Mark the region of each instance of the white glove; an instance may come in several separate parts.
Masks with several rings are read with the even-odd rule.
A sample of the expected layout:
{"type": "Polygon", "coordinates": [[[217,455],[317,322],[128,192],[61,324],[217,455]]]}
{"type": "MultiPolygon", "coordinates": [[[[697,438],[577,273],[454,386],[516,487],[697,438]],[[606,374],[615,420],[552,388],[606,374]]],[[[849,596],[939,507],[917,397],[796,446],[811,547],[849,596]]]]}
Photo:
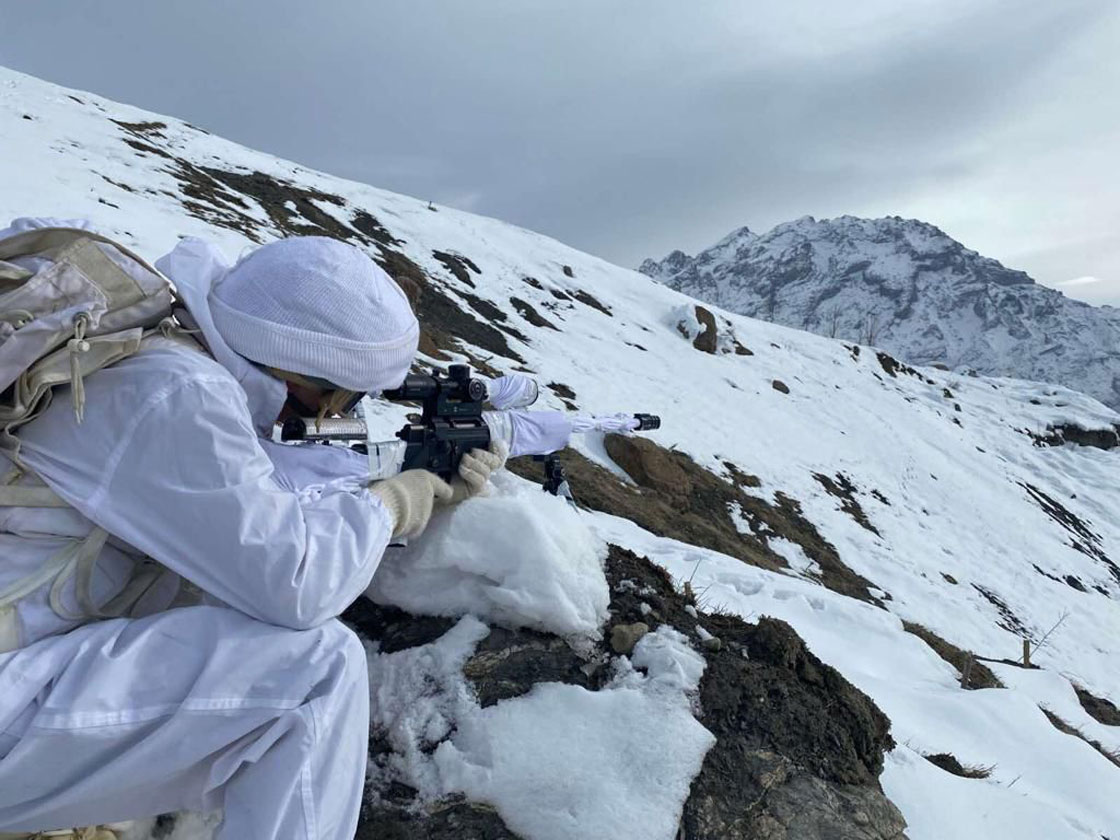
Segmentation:
{"type": "Polygon", "coordinates": [[[435,475],[423,469],[412,469],[372,485],[369,491],[379,497],[394,519],[393,538],[417,536],[424,530],[431,516],[435,499],[450,503],[453,493],[452,487],[435,475]]]}
{"type": "Polygon", "coordinates": [[[449,502],[453,504],[484,493],[486,485],[492,472],[502,468],[509,454],[509,450],[505,443],[499,440],[492,440],[487,450],[473,449],[464,455],[460,461],[459,474],[451,482],[452,495],[449,502]]]}

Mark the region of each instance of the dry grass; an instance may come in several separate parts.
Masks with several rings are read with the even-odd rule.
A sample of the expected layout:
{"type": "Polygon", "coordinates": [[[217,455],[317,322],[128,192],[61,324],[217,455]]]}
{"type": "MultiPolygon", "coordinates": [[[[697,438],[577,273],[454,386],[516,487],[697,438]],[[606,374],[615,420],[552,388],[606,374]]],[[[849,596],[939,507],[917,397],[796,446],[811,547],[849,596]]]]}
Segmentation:
{"type": "Polygon", "coordinates": [[[923,754],[924,758],[940,768],[959,777],[974,779],[985,779],[990,776],[996,765],[983,766],[977,765],[962,765],[959,760],[949,753],[941,753],[937,754],[923,754]]]}
{"type": "Polygon", "coordinates": [[[1086,735],[1083,731],[1065,721],[1045,706],[1040,706],[1041,710],[1054,727],[1065,734],[1078,738],[1092,747],[1113,764],[1120,768],[1120,750],[1113,750],[1105,747],[1100,743],[1086,735]]]}

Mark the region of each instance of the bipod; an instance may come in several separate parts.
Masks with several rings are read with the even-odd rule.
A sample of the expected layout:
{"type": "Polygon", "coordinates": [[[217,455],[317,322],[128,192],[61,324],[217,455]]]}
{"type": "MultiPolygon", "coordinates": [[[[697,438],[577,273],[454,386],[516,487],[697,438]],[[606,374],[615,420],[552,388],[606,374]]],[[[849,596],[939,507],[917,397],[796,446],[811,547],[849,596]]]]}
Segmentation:
{"type": "Polygon", "coordinates": [[[541,486],[544,491],[567,500],[569,504],[578,509],[578,505],[574,499],[564,466],[559,460],[555,452],[547,455],[534,455],[533,460],[543,463],[544,473],[544,479],[541,486]]]}

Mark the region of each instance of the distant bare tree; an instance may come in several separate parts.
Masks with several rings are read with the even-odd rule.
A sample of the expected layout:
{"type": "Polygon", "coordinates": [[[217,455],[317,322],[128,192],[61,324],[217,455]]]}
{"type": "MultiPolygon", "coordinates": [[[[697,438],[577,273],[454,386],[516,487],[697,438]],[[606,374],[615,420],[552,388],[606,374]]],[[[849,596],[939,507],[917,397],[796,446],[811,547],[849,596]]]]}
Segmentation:
{"type": "Polygon", "coordinates": [[[865,316],[862,322],[863,327],[862,332],[863,343],[867,345],[874,345],[879,332],[880,324],[880,317],[878,313],[872,313],[868,312],[865,316]]]}
{"type": "Polygon", "coordinates": [[[833,307],[825,316],[825,327],[827,334],[830,338],[836,338],[838,332],[840,320],[840,311],[838,307],[833,307]]]}

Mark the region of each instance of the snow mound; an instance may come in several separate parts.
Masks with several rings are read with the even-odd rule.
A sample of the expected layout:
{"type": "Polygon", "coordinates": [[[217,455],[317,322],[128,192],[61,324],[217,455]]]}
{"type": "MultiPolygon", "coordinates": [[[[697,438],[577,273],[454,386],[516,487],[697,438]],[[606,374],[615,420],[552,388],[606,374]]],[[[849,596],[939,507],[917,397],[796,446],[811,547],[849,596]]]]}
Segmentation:
{"type": "Polygon", "coordinates": [[[689,647],[685,637],[668,626],[646,636],[635,652],[635,660],[648,670],[644,676],[625,663],[611,685],[597,692],[561,683],[539,683],[530,693],[481,709],[461,670],[488,628],[468,615],[435,642],[389,654],[371,653],[369,663],[373,701],[371,708],[373,734],[385,738],[394,749],[385,762],[370,768],[374,791],[396,780],[413,787],[428,801],[456,792],[494,806],[508,827],[530,840],[569,840],[574,837],[610,837],[616,840],[673,840],[691,781],[715,739],[690,713],[688,693],[697,688],[705,660],[689,647]]]}
{"type": "Polygon", "coordinates": [[[565,636],[599,637],[599,628],[606,619],[609,593],[602,565],[606,555],[606,543],[594,536],[581,516],[571,505],[508,473],[494,475],[495,490],[491,494],[436,512],[423,536],[402,549],[388,551],[365,595],[377,603],[395,606],[415,614],[456,616],[471,614],[487,622],[510,627],[526,627],[565,636]]]}
{"type": "Polygon", "coordinates": [[[676,836],[680,815],[690,784],[715,739],[691,714],[685,692],[697,687],[705,662],[673,628],[665,627],[644,637],[634,655],[648,670],[646,677],[627,669],[610,687],[594,693],[578,686],[555,683],[540,684],[525,696],[504,701],[461,719],[453,738],[440,744],[434,754],[447,793],[463,791],[470,799],[491,803],[512,830],[532,840],[569,840],[574,837],[610,837],[619,840],[671,840],[676,836]]]}

